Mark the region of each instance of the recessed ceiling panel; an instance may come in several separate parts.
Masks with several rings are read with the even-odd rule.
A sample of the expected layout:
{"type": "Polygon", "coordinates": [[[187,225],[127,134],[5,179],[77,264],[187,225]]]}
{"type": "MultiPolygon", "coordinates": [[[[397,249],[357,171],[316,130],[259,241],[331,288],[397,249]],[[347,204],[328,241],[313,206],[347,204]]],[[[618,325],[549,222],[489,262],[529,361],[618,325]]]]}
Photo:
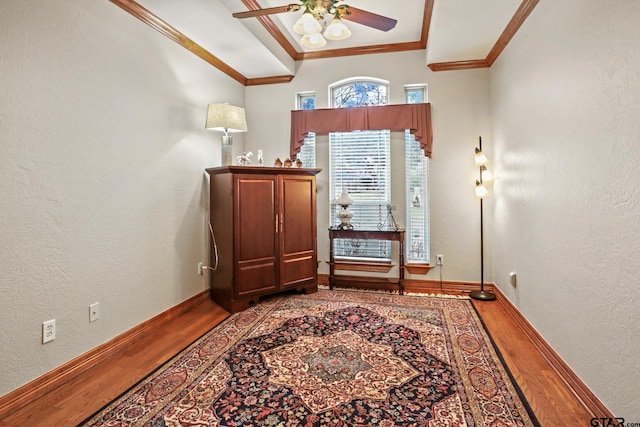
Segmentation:
{"type": "Polygon", "coordinates": [[[485,59],[487,55],[506,27],[520,5],[521,0],[435,0],[434,9],[427,49],[427,63],[485,59]]]}
{"type": "MultiPolygon", "coordinates": [[[[352,34],[349,39],[329,42],[321,49],[305,48],[300,43],[301,36],[293,32],[293,27],[303,10],[270,14],[265,25],[257,17],[235,18],[231,14],[249,10],[242,0],[137,0],[141,5],[247,79],[266,78],[261,82],[283,82],[278,77],[295,75],[296,60],[358,54],[365,52],[401,50],[418,47],[423,32],[426,4],[433,4],[433,11],[428,26],[426,64],[454,62],[440,69],[456,69],[455,61],[484,60],[522,4],[532,10],[538,0],[343,0],[349,6],[397,20],[396,27],[386,32],[345,20],[352,34]],[[379,49],[366,49],[371,46],[382,47],[379,49]],[[320,54],[303,56],[315,52],[320,54]]],[[[285,7],[290,4],[300,4],[300,0],[251,0],[259,8],[285,7]]]]}
{"type": "MultiPolygon", "coordinates": [[[[360,9],[397,20],[397,25],[392,29],[386,32],[371,28],[345,19],[344,21],[352,34],[347,40],[336,41],[329,40],[323,49],[335,49],[407,42],[414,42],[420,40],[425,2],[424,0],[403,0],[402,2],[386,0],[345,0],[344,3],[354,7],[360,9]]],[[[302,15],[303,10],[295,12],[287,12],[270,16],[288,39],[293,41],[295,48],[299,51],[313,52],[315,49],[304,48],[299,42],[301,36],[293,32],[293,27],[298,18],[302,15]]],[[[299,3],[294,0],[263,0],[259,3],[264,7],[273,7],[299,3]]],[[[239,0],[240,6],[238,10],[246,10],[239,0]]]]}

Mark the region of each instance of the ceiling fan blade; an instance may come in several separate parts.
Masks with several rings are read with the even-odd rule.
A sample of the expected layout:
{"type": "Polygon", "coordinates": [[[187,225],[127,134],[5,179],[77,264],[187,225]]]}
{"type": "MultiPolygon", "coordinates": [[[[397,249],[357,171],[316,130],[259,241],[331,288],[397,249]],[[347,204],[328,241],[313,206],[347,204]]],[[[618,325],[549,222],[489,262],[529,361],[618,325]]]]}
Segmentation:
{"type": "Polygon", "coordinates": [[[301,4],[288,4],[290,5],[276,7],[266,8],[233,13],[232,16],[240,19],[254,17],[267,15],[288,12],[294,12],[301,9],[301,4]]]}
{"type": "Polygon", "coordinates": [[[356,8],[351,6],[347,6],[345,12],[341,14],[341,18],[380,30],[385,32],[394,28],[397,24],[397,20],[356,8]]]}

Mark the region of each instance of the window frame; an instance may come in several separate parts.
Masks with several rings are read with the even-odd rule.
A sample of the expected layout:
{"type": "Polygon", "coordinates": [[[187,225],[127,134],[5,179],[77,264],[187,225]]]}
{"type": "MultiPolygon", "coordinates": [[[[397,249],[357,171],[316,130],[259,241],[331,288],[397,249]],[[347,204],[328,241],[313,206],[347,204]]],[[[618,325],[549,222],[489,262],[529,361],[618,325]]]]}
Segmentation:
{"type": "MultiPolygon", "coordinates": [[[[350,247],[359,248],[358,242],[347,242],[348,239],[336,239],[336,260],[360,263],[378,263],[391,264],[391,241],[364,241],[368,246],[366,256],[355,256],[346,254],[350,247]],[[379,256],[371,256],[376,250],[379,256]]],[[[368,77],[354,77],[338,81],[329,86],[330,108],[351,108],[347,106],[343,107],[336,105],[336,91],[342,88],[364,84],[372,84],[384,89],[381,92],[384,103],[371,103],[366,100],[364,105],[388,105],[390,83],[386,80],[368,77]]],[[[391,191],[392,187],[391,176],[391,168],[390,131],[385,130],[381,131],[361,131],[340,133],[340,140],[348,134],[356,139],[365,132],[377,134],[376,141],[386,143],[386,152],[384,153],[385,173],[385,205],[391,204],[391,191]]],[[[332,226],[336,226],[338,222],[336,216],[339,207],[334,202],[336,198],[340,196],[342,189],[337,187],[339,183],[335,182],[334,149],[338,139],[335,133],[329,133],[329,158],[330,178],[329,193],[330,207],[329,211],[330,215],[329,222],[332,226]]],[[[382,203],[373,201],[373,206],[377,206],[379,211],[382,203]]],[[[386,215],[386,206],[382,215],[382,219],[378,219],[380,224],[386,215]]],[[[375,216],[374,209],[371,209],[370,222],[375,216]]],[[[381,101],[380,94],[376,94],[377,102],[381,101]]],[[[354,223],[358,221],[354,216],[354,223]]],[[[371,222],[367,227],[372,227],[371,222]]],[[[351,106],[363,106],[359,104],[351,106]]]]}
{"type": "MultiPolygon", "coordinates": [[[[313,132],[309,132],[305,139],[304,144],[296,157],[302,161],[302,166],[306,168],[316,168],[316,163],[317,155],[316,151],[317,147],[316,140],[316,134],[313,132]]],[[[305,91],[296,93],[296,110],[308,110],[315,109],[316,99],[316,93],[313,91],[305,91]],[[313,108],[305,108],[305,101],[309,99],[313,99],[313,108]]]]}
{"type": "MultiPolygon", "coordinates": [[[[406,264],[411,273],[428,273],[430,262],[430,199],[429,158],[425,157],[423,151],[410,133],[405,130],[405,204],[407,241],[406,264]],[[415,184],[417,177],[422,183],[418,188],[415,184]],[[421,174],[415,173],[421,168],[421,174]],[[415,167],[418,160],[420,167],[415,167]],[[422,255],[412,256],[417,253],[422,255]],[[416,194],[419,199],[416,201],[416,194]]],[[[404,85],[405,95],[406,104],[428,102],[427,84],[404,85]],[[412,99],[412,93],[420,92],[418,99],[412,99]]]]}

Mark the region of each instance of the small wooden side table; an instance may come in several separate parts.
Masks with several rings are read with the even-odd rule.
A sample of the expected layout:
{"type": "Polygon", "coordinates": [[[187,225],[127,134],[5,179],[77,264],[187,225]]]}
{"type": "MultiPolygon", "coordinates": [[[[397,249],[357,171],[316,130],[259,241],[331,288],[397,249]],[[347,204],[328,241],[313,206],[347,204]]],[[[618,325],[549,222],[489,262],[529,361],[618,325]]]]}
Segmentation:
{"type": "Polygon", "coordinates": [[[405,273],[404,260],[404,252],[405,230],[401,229],[397,230],[365,230],[329,228],[330,265],[329,282],[331,291],[334,286],[335,271],[334,248],[334,239],[340,238],[345,239],[380,240],[396,241],[399,242],[399,276],[398,280],[399,292],[402,296],[404,292],[404,277],[405,273]]]}

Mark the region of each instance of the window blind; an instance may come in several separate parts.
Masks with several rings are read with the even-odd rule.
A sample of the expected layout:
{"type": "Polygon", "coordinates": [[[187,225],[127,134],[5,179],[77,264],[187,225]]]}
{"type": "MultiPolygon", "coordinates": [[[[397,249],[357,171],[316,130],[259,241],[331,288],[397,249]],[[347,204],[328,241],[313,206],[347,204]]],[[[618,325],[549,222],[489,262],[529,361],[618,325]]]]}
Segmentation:
{"type": "Polygon", "coordinates": [[[425,157],[420,145],[410,133],[405,131],[406,181],[407,236],[407,262],[429,263],[430,255],[429,214],[429,198],[428,165],[429,159],[425,157]]]}
{"type": "Polygon", "coordinates": [[[302,162],[302,166],[305,168],[316,168],[316,136],[314,132],[310,132],[305,139],[305,142],[297,156],[302,162]]]}
{"type": "MultiPolygon", "coordinates": [[[[333,202],[340,196],[345,187],[354,202],[349,208],[354,214],[351,223],[358,229],[376,230],[385,219],[387,214],[387,207],[391,202],[390,145],[390,131],[357,131],[345,133],[330,133],[330,172],[332,185],[330,189],[331,211],[331,225],[336,226],[340,223],[335,214],[342,208],[333,202]]],[[[337,239],[336,244],[336,256],[341,257],[370,258],[381,260],[390,260],[390,241],[357,241],[337,239]]]]}

